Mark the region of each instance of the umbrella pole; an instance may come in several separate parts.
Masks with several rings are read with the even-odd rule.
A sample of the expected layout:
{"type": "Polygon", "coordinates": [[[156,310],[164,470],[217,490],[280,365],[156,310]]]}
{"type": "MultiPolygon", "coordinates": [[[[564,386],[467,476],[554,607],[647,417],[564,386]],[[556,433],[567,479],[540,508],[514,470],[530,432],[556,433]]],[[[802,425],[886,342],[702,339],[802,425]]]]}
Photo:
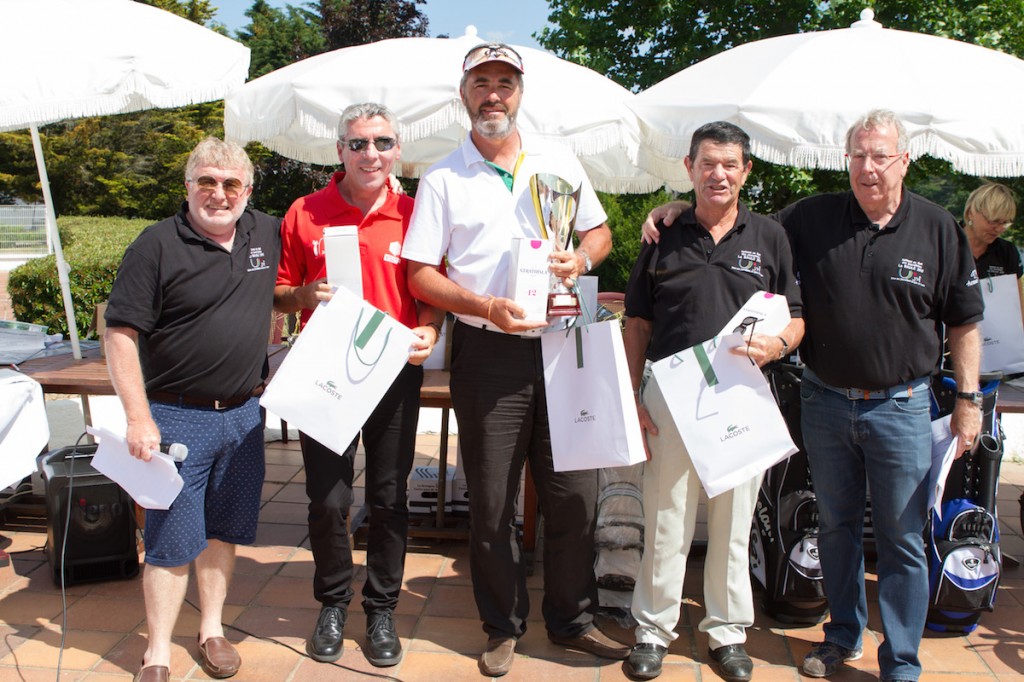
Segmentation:
{"type": "Polygon", "coordinates": [[[34,122],[30,127],[33,146],[45,204],[47,230],[54,251],[69,333],[74,358],[79,361],[82,357],[79,342],[78,332],[72,303],[68,273],[70,269],[64,258],[56,222],[46,167],[37,126],[34,122]]]}

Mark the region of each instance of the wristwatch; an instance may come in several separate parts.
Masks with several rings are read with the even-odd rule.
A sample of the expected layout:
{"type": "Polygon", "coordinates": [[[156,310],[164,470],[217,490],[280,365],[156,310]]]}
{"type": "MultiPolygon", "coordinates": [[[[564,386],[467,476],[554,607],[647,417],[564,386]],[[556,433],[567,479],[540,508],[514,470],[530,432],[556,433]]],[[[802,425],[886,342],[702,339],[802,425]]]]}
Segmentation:
{"type": "Polygon", "coordinates": [[[584,258],[584,269],[582,274],[586,274],[590,272],[593,268],[592,261],[588,253],[582,249],[575,251],[584,258]]]}
{"type": "Polygon", "coordinates": [[[974,392],[957,392],[956,397],[957,399],[970,401],[971,403],[980,408],[982,405],[984,394],[978,390],[974,392]]]}

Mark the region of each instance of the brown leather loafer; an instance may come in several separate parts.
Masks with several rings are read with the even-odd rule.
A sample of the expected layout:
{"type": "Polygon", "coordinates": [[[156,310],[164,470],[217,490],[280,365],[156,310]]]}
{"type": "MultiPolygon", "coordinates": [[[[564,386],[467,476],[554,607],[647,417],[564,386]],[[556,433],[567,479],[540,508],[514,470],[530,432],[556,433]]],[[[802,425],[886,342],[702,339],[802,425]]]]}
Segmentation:
{"type": "Polygon", "coordinates": [[[630,655],[631,648],[610,638],[595,626],[579,636],[573,637],[558,636],[549,632],[548,636],[550,641],[570,649],[587,653],[604,658],[618,660],[626,659],[630,655]]]}
{"type": "Polygon", "coordinates": [[[148,666],[140,669],[133,678],[133,682],[169,682],[169,668],[165,666],[148,666]]]}
{"type": "Polygon", "coordinates": [[[224,637],[211,637],[198,645],[201,662],[201,667],[210,677],[220,679],[231,677],[237,673],[241,664],[240,656],[234,646],[224,637]]]}
{"type": "Polygon", "coordinates": [[[515,637],[504,637],[499,636],[489,638],[486,649],[479,659],[479,669],[485,675],[493,677],[503,676],[508,673],[514,660],[516,641],[515,637]]]}

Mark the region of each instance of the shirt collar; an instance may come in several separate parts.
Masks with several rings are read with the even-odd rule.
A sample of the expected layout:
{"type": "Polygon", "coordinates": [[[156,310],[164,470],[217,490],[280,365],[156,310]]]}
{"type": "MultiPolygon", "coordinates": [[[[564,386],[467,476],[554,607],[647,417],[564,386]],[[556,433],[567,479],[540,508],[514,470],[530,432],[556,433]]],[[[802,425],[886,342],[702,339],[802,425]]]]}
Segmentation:
{"type": "MultiPolygon", "coordinates": [[[[892,217],[886,225],[885,230],[895,229],[906,220],[910,209],[909,192],[904,184],[901,188],[901,200],[899,205],[892,217]]],[[[849,214],[852,224],[859,229],[867,229],[874,223],[868,218],[851,190],[848,194],[849,200],[849,214]]]]}
{"type": "MultiPolygon", "coordinates": [[[[330,182],[321,190],[330,216],[340,216],[346,213],[359,210],[344,200],[338,188],[338,184],[345,176],[345,171],[336,171],[332,176],[330,182]]],[[[398,199],[400,195],[395,192],[392,183],[392,178],[390,177],[386,180],[387,196],[384,202],[376,212],[386,218],[398,219],[402,217],[398,209],[398,199]]]]}

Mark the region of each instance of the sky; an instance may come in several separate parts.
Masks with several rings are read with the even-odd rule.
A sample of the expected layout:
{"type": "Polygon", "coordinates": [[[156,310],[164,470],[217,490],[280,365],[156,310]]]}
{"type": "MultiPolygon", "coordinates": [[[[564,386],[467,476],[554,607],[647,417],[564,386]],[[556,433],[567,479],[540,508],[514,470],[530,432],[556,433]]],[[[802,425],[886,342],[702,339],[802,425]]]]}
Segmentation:
{"type": "MultiPolygon", "coordinates": [[[[541,47],[531,35],[546,26],[549,9],[546,0],[428,0],[420,9],[428,16],[430,37],[446,34],[454,38],[464,35],[466,26],[471,24],[477,26],[477,33],[484,39],[537,48],[541,47]]],[[[215,20],[226,25],[231,35],[249,22],[244,13],[252,4],[252,0],[211,0],[218,10],[215,20]]],[[[282,7],[288,4],[301,7],[305,0],[268,0],[272,6],[282,7]]]]}

